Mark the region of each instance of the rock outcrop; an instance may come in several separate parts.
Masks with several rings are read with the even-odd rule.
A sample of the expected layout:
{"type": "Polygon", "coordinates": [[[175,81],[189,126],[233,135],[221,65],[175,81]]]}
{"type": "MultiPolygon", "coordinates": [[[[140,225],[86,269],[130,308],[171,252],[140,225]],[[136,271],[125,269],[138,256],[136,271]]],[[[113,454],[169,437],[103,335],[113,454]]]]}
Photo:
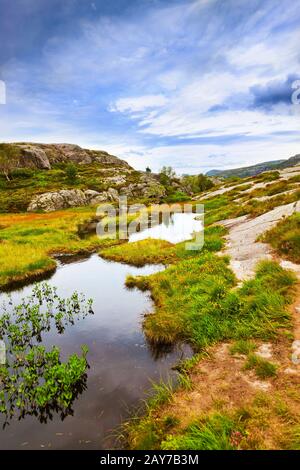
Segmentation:
{"type": "MultiPolygon", "coordinates": [[[[33,185],[29,200],[23,208],[18,199],[18,206],[30,212],[37,211],[53,211],[72,207],[88,205],[96,205],[105,202],[117,201],[120,195],[127,196],[129,200],[144,198],[145,199],[152,199],[158,202],[167,194],[166,188],[161,183],[157,175],[134,170],[128,163],[104,151],[100,151],[85,149],[72,144],[13,143],[8,145],[12,147],[14,156],[13,170],[30,169],[29,177],[35,178],[35,170],[41,170],[50,172],[45,179],[49,183],[45,187],[45,193],[37,194],[41,187],[33,185]],[[66,165],[72,162],[76,167],[77,174],[74,180],[69,180],[66,165]]],[[[181,188],[178,182],[170,181],[169,186],[173,186],[175,191],[181,188]]]]}
{"type": "Polygon", "coordinates": [[[158,182],[154,177],[147,175],[142,175],[138,183],[132,183],[125,187],[121,189],[120,193],[125,195],[131,198],[131,197],[158,198],[162,197],[166,195],[166,191],[165,187],[158,182]]]}
{"type": "Polygon", "coordinates": [[[251,219],[247,216],[242,216],[235,219],[228,219],[218,222],[229,229],[229,233],[226,237],[227,244],[223,253],[230,256],[230,265],[239,280],[246,280],[254,277],[255,269],[259,261],[266,259],[272,259],[273,256],[271,247],[268,244],[258,241],[259,236],[276,226],[282,218],[290,216],[296,212],[300,212],[300,201],[280,206],[255,218],[251,219]]]}
{"type": "Polygon", "coordinates": [[[51,169],[53,164],[62,163],[72,163],[81,165],[95,163],[99,163],[105,165],[111,165],[128,169],[132,169],[128,163],[104,151],[100,151],[84,149],[77,145],[71,144],[49,144],[27,143],[14,143],[13,146],[18,150],[19,155],[17,165],[18,167],[27,168],[45,169],[46,170],[51,169]]]}
{"type": "Polygon", "coordinates": [[[84,191],[76,189],[66,190],[62,190],[55,192],[49,192],[38,195],[33,198],[28,207],[27,211],[30,212],[42,211],[47,212],[64,209],[72,207],[78,207],[88,205],[96,205],[108,201],[117,201],[119,194],[114,188],[109,188],[108,191],[99,192],[91,190],[84,191]]]}

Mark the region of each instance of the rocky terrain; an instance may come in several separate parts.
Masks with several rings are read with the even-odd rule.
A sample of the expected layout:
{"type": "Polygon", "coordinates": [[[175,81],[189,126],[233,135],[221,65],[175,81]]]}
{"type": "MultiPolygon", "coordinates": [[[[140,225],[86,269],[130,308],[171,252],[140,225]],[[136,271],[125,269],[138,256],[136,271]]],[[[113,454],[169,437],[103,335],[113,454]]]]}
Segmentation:
{"type": "Polygon", "coordinates": [[[12,144],[0,144],[2,154],[7,155],[8,164],[2,162],[2,175],[0,179],[0,212],[39,211],[48,212],[73,207],[89,205],[96,205],[103,202],[117,201],[119,195],[126,195],[130,200],[141,199],[149,199],[158,202],[171,191],[176,191],[180,185],[179,179],[173,178],[168,184],[169,188],[160,183],[158,175],[145,172],[137,171],[126,162],[104,151],[87,150],[73,144],[52,144],[16,143],[12,144]],[[9,178],[5,176],[5,168],[9,165],[9,178]],[[68,168],[72,165],[72,175],[68,177],[68,168]]]}
{"type": "Polygon", "coordinates": [[[15,167],[51,170],[50,169],[56,164],[63,163],[71,163],[82,165],[96,163],[108,165],[113,165],[119,168],[122,168],[130,170],[131,168],[128,163],[104,151],[97,151],[84,149],[77,145],[71,144],[50,144],[28,143],[14,143],[10,145],[16,149],[16,158],[15,167]]]}

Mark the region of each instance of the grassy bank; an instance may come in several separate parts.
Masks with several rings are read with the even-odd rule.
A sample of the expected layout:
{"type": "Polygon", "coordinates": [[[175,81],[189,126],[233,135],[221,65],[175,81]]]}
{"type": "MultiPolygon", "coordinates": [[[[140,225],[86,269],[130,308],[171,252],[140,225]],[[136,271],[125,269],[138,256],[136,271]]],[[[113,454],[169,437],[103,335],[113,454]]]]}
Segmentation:
{"type": "Polygon", "coordinates": [[[269,243],[276,251],[279,255],[286,258],[291,261],[295,263],[300,263],[300,214],[297,213],[281,221],[278,225],[268,232],[262,237],[262,241],[269,243]]]}
{"type": "Polygon", "coordinates": [[[231,339],[261,338],[265,340],[276,337],[279,331],[288,331],[289,325],[289,318],[284,307],[291,301],[291,288],[295,282],[295,277],[273,262],[264,262],[259,265],[255,279],[247,282],[240,288],[233,289],[235,285],[235,278],[228,266],[228,259],[209,253],[204,253],[197,257],[178,263],[162,272],[148,277],[129,277],[126,284],[130,287],[136,286],[143,290],[150,290],[156,306],[155,312],[145,317],[144,330],[147,337],[151,342],[160,343],[171,343],[178,340],[188,341],[197,349],[203,348],[215,342],[231,339]]]}
{"type": "Polygon", "coordinates": [[[52,255],[66,253],[71,254],[88,252],[115,242],[107,239],[100,240],[95,234],[85,238],[80,238],[77,227],[95,215],[95,209],[86,207],[78,209],[72,209],[45,214],[7,214],[0,215],[0,290],[23,282],[37,279],[55,270],[56,264],[52,255]]]}

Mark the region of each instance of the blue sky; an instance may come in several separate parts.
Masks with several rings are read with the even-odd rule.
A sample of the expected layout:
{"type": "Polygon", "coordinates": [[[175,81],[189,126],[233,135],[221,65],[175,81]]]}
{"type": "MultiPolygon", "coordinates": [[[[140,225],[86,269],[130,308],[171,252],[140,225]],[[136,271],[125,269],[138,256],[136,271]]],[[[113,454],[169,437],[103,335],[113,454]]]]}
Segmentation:
{"type": "Polygon", "coordinates": [[[300,0],[153,0],[0,0],[0,78],[6,85],[6,104],[0,104],[0,141],[70,142],[89,148],[104,149],[124,158],[137,168],[143,169],[148,165],[155,171],[163,165],[172,165],[180,173],[199,173],[214,168],[227,168],[292,156],[300,151],[300,105],[291,104],[292,85],[300,76],[300,0]]]}

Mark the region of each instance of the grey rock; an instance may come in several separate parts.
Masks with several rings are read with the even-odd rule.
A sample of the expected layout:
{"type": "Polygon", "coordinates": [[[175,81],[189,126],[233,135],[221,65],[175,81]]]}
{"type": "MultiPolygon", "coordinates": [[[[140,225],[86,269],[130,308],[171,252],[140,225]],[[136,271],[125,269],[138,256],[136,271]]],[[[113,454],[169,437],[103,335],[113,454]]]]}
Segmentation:
{"type": "Polygon", "coordinates": [[[81,190],[74,189],[72,190],[63,190],[56,192],[50,192],[35,196],[30,203],[27,210],[29,212],[42,211],[49,212],[66,208],[86,205],[87,201],[85,195],[81,190]]]}
{"type": "Polygon", "coordinates": [[[97,197],[101,194],[100,192],[93,190],[86,190],[84,193],[85,196],[88,202],[97,197]]]}
{"type": "Polygon", "coordinates": [[[108,201],[109,199],[107,191],[102,191],[104,192],[100,193],[96,196],[95,196],[89,200],[89,204],[93,206],[101,203],[104,202],[108,201]]]}
{"type": "Polygon", "coordinates": [[[6,364],[6,346],[3,340],[0,340],[0,365],[2,365],[6,364]]]}
{"type": "Polygon", "coordinates": [[[44,150],[40,148],[29,145],[27,145],[20,147],[22,148],[19,166],[23,167],[32,168],[44,169],[48,170],[52,168],[51,167],[49,160],[44,150]]]}
{"type": "Polygon", "coordinates": [[[108,199],[112,201],[118,201],[119,199],[119,194],[117,190],[113,188],[109,188],[107,192],[108,196],[108,199]]]}
{"type": "Polygon", "coordinates": [[[116,175],[118,176],[108,177],[107,176],[106,180],[109,184],[118,185],[122,185],[126,184],[126,179],[125,177],[121,175],[116,175]]]}
{"type": "Polygon", "coordinates": [[[129,164],[115,156],[111,155],[104,151],[100,150],[98,151],[94,150],[84,149],[77,145],[64,143],[60,144],[19,143],[10,144],[20,149],[20,153],[19,160],[15,167],[21,167],[43,169],[51,169],[52,165],[59,163],[67,163],[71,162],[80,165],[95,163],[98,163],[109,167],[118,168],[124,172],[129,173],[134,170],[129,164]]]}

